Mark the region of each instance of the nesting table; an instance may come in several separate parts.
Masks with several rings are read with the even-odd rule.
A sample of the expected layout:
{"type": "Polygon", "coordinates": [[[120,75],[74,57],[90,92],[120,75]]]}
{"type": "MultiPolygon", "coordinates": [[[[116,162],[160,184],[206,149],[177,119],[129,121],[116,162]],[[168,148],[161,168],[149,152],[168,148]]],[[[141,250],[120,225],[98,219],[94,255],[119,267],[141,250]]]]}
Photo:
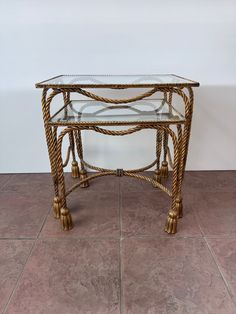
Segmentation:
{"type": "Polygon", "coordinates": [[[42,108],[46,138],[54,187],[54,197],[53,202],[54,216],[61,221],[63,230],[70,230],[73,226],[71,214],[67,204],[67,196],[78,187],[89,188],[89,181],[99,177],[108,175],[125,176],[145,180],[153,185],[153,188],[157,188],[168,194],[171,199],[170,207],[167,211],[167,218],[164,230],[171,235],[177,232],[177,220],[183,216],[183,203],[181,191],[187,157],[193,109],[193,87],[197,87],[200,83],[172,74],[159,74],[155,75],[61,75],[36,84],[36,88],[42,88],[42,108]],[[155,143],[156,153],[155,160],[150,164],[140,169],[107,169],[92,165],[85,161],[83,154],[82,138],[81,134],[83,130],[89,130],[112,136],[123,136],[137,132],[143,129],[151,129],[155,131],[155,143]],[[71,174],[76,183],[70,187],[65,186],[64,169],[68,164],[71,159],[71,174]],[[98,96],[97,89],[115,90],[122,95],[115,99],[110,97],[98,96]],[[54,98],[61,95],[61,107],[57,112],[51,113],[51,106],[54,98]],[[62,152],[62,143],[66,137],[70,138],[66,156],[63,161],[62,152]],[[136,95],[125,98],[123,90],[132,88],[136,90],[136,95]],[[183,110],[177,111],[174,101],[178,98],[182,101],[183,110]],[[166,178],[171,174],[172,181],[171,189],[166,186],[166,178]],[[145,175],[144,171],[153,168],[155,169],[152,177],[145,175]],[[85,100],[73,100],[75,94],[86,96],[85,100]],[[94,170],[88,176],[87,169],[94,170]]]}

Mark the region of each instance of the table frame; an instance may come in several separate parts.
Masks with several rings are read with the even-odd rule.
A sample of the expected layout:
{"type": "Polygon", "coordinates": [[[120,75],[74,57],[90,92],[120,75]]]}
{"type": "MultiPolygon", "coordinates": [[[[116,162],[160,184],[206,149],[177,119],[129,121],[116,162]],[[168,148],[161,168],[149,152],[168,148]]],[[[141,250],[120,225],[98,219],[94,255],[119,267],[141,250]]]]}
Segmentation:
{"type": "MultiPolygon", "coordinates": [[[[169,85],[163,86],[156,85],[147,91],[134,97],[122,99],[113,99],[100,96],[79,87],[71,85],[66,86],[44,86],[42,94],[42,107],[45,131],[52,174],[54,187],[54,197],[53,206],[55,218],[61,219],[63,230],[70,230],[73,226],[71,215],[66,203],[66,197],[79,186],[84,187],[89,187],[89,180],[106,175],[115,175],[120,176],[124,175],[148,181],[155,187],[159,188],[166,193],[172,198],[171,206],[167,216],[165,231],[170,234],[177,233],[177,220],[183,216],[182,191],[182,185],[187,158],[192,118],[194,97],[193,93],[192,86],[178,84],[178,86],[169,85]],[[185,121],[184,123],[175,123],[176,129],[176,134],[170,127],[170,123],[144,123],[133,126],[127,130],[112,131],[103,128],[92,123],[79,123],[78,125],[70,126],[64,123],[54,123],[50,122],[51,115],[50,110],[51,104],[54,97],[59,94],[63,94],[65,106],[70,103],[70,93],[77,93],[98,101],[114,104],[129,103],[149,97],[157,93],[162,93],[167,101],[171,104],[173,94],[179,95],[183,102],[185,121]],[[103,134],[115,136],[120,136],[133,133],[143,129],[156,129],[156,160],[148,166],[139,169],[129,170],[125,170],[121,169],[113,170],[101,168],[90,165],[84,161],[81,133],[82,130],[92,130],[103,134]],[[66,191],[63,168],[68,164],[70,156],[72,154],[72,177],[77,178],[81,178],[79,182],[66,191]],[[172,186],[171,192],[162,183],[164,179],[168,176],[168,164],[173,167],[172,186]],[[63,139],[68,134],[70,145],[69,145],[65,162],[63,162],[61,148],[63,139]],[[137,173],[149,169],[155,165],[154,178],[152,178],[137,173]],[[172,163],[168,141],[170,138],[172,140],[174,149],[174,157],[172,163]],[[85,167],[98,171],[100,173],[88,176],[85,167]],[[66,126],[58,136],[58,126],[66,126]],[[80,168],[76,159],[75,147],[80,160],[80,168]],[[163,149],[163,159],[160,165],[160,157],[163,149]]],[[[135,88],[132,85],[112,86],[112,89],[122,89],[135,88]]],[[[123,125],[118,122],[117,125],[123,125]]]]}

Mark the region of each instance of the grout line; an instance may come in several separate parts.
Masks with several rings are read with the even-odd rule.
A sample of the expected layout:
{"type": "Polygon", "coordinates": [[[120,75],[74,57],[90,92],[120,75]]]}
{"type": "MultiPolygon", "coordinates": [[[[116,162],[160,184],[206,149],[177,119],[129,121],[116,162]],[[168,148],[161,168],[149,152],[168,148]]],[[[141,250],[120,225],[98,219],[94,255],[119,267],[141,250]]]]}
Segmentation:
{"type": "Polygon", "coordinates": [[[122,243],[123,239],[121,237],[119,243],[120,260],[119,266],[120,276],[120,314],[123,314],[124,312],[124,304],[123,287],[123,278],[122,273],[123,269],[122,256],[122,243]]]}
{"type": "Polygon", "coordinates": [[[47,219],[52,209],[52,207],[50,207],[47,213],[44,218],[41,226],[37,236],[36,239],[38,239],[46,222],[47,219]]]}
{"type": "MultiPolygon", "coordinates": [[[[106,236],[102,237],[96,236],[73,236],[67,235],[69,236],[43,236],[37,239],[39,240],[43,239],[44,240],[57,240],[61,241],[66,240],[118,240],[121,238],[118,236],[109,236],[111,237],[106,236]]],[[[64,231],[62,232],[66,232],[68,231],[64,231]]]]}
{"type": "Polygon", "coordinates": [[[222,270],[221,269],[219,264],[218,263],[217,258],[215,254],[208,241],[207,237],[204,232],[202,228],[200,223],[198,214],[197,214],[196,210],[194,210],[194,214],[199,227],[202,234],[203,235],[203,239],[207,246],[208,250],[210,253],[211,257],[212,257],[218,271],[223,281],[230,298],[234,304],[235,306],[236,304],[236,298],[233,292],[232,291],[230,284],[227,281],[224,275],[222,270]]]}
{"type": "Polygon", "coordinates": [[[213,250],[208,242],[206,237],[204,237],[204,240],[210,253],[221,277],[223,281],[227,291],[230,297],[230,298],[236,307],[236,297],[233,292],[231,288],[231,286],[226,279],[222,270],[221,269],[220,265],[218,263],[217,258],[213,250]]]}
{"type": "Polygon", "coordinates": [[[125,239],[172,239],[170,240],[177,239],[203,239],[203,236],[200,235],[196,236],[180,236],[169,234],[164,234],[162,235],[138,235],[124,236],[123,235],[122,240],[125,239]]]}
{"type": "MultiPolygon", "coordinates": [[[[182,239],[203,239],[203,237],[201,236],[182,236],[162,235],[156,235],[158,236],[152,235],[142,235],[124,236],[120,237],[119,235],[117,236],[70,236],[68,233],[68,236],[42,236],[38,239],[43,239],[66,240],[74,239],[79,240],[114,240],[133,239],[161,239],[182,239]]],[[[20,240],[25,239],[23,238],[19,238],[15,240],[20,240]]],[[[32,238],[32,240],[37,240],[37,238],[32,238]]],[[[1,239],[5,241],[6,238],[1,239]]],[[[7,240],[12,239],[11,237],[7,240]]],[[[26,238],[26,240],[29,239],[31,238],[26,238]]]]}
{"type": "Polygon", "coordinates": [[[205,235],[200,223],[199,217],[195,209],[192,208],[194,207],[190,205],[192,210],[198,226],[200,230],[201,234],[201,238],[202,236],[204,238],[205,235]]]}
{"type": "Polygon", "coordinates": [[[205,238],[210,239],[236,239],[236,234],[230,235],[232,234],[226,234],[222,235],[206,235],[205,238]]]}
{"type": "MultiPolygon", "coordinates": [[[[15,293],[19,286],[25,270],[27,264],[29,260],[32,255],[34,249],[39,238],[39,236],[45,223],[48,216],[51,211],[51,208],[50,208],[45,216],[43,220],[43,222],[36,238],[26,238],[26,240],[34,240],[34,242],[27,258],[21,272],[20,271],[19,277],[18,277],[11,294],[10,295],[8,300],[3,310],[3,314],[5,314],[9,305],[11,302],[15,294],[15,293]]],[[[22,239],[16,239],[18,240],[22,240],[25,238],[20,238],[22,239]]]]}
{"type": "Polygon", "coordinates": [[[120,286],[120,314],[122,314],[124,313],[123,304],[123,287],[122,270],[122,242],[123,238],[122,233],[122,203],[123,205],[122,198],[121,182],[121,178],[120,177],[119,184],[119,212],[120,230],[119,248],[119,268],[120,286]]]}
{"type": "Polygon", "coordinates": [[[3,314],[6,314],[7,309],[16,291],[19,286],[21,280],[23,276],[24,271],[29,259],[30,259],[31,256],[36,244],[37,240],[35,240],[30,251],[25,263],[16,281],[16,283],[13,289],[13,290],[10,295],[8,301],[5,306],[3,310],[3,314]]]}
{"type": "Polygon", "coordinates": [[[122,238],[122,204],[123,206],[122,197],[121,182],[121,178],[119,178],[119,188],[118,186],[119,192],[119,220],[120,236],[119,234],[121,240],[122,238]]]}
{"type": "Polygon", "coordinates": [[[3,237],[5,238],[1,237],[0,236],[0,241],[9,240],[7,241],[11,240],[15,240],[13,241],[17,240],[21,240],[19,241],[24,240],[34,240],[34,241],[38,238],[34,237],[31,238],[30,236],[29,238],[25,237],[20,238],[19,236],[19,238],[9,237],[3,237]]]}

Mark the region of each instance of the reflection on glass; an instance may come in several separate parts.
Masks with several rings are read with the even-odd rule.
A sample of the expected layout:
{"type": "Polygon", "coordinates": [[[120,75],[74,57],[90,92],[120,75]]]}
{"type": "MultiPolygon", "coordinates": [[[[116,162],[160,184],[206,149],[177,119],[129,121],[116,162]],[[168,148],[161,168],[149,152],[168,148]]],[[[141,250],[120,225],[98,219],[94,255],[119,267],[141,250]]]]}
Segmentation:
{"type": "Polygon", "coordinates": [[[162,99],[158,99],[154,100],[142,100],[127,104],[115,105],[117,104],[108,104],[101,102],[90,100],[91,101],[72,100],[66,107],[62,109],[52,117],[50,122],[55,123],[59,122],[67,124],[92,123],[97,124],[114,123],[124,123],[167,122],[172,123],[185,121],[183,116],[172,106],[162,99]]]}

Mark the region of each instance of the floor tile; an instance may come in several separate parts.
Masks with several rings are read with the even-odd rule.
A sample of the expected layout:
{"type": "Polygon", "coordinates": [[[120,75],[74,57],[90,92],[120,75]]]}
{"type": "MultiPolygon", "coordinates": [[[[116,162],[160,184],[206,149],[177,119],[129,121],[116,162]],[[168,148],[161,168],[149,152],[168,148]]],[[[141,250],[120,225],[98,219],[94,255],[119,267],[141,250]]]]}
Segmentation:
{"type": "Polygon", "coordinates": [[[21,184],[19,185],[26,184],[38,184],[47,185],[52,185],[52,181],[51,174],[49,173],[23,173],[21,174],[14,174],[11,179],[11,184],[21,184]]]}
{"type": "Polygon", "coordinates": [[[87,237],[85,236],[94,237],[119,237],[120,233],[119,228],[119,196],[118,191],[114,192],[111,192],[96,191],[88,189],[79,189],[73,192],[68,199],[68,207],[71,211],[72,217],[74,224],[74,228],[68,232],[62,231],[60,221],[54,218],[52,213],[48,216],[45,224],[40,236],[43,237],[87,237]]]}
{"type": "MultiPolygon", "coordinates": [[[[138,192],[122,192],[121,212],[122,222],[121,224],[123,236],[170,236],[164,232],[164,228],[168,211],[171,205],[171,200],[169,196],[160,191],[151,190],[153,191],[146,191],[142,193],[138,192]]],[[[175,236],[202,236],[198,225],[196,221],[195,213],[189,209],[188,202],[184,202],[184,217],[178,221],[178,232],[175,236]]]]}
{"type": "Polygon", "coordinates": [[[26,266],[21,280],[6,313],[11,314],[36,314],[40,313],[51,314],[73,314],[77,313],[100,314],[119,314],[119,241],[111,240],[81,240],[69,239],[58,240],[48,239],[46,240],[38,240],[35,248],[26,266]]]}
{"type": "MultiPolygon", "coordinates": [[[[138,179],[133,177],[123,176],[120,180],[121,187],[121,191],[145,191],[153,191],[154,188],[151,183],[145,180],[138,179]]],[[[154,172],[152,171],[146,171],[145,173],[141,173],[141,175],[152,178],[153,180],[153,176],[154,172]]],[[[164,180],[164,185],[167,185],[169,189],[171,182],[171,173],[169,177],[169,178],[164,180]]]]}
{"type": "Polygon", "coordinates": [[[36,195],[36,193],[30,196],[26,191],[23,195],[23,192],[9,191],[0,192],[0,238],[27,238],[36,237],[38,234],[45,218],[51,206],[51,197],[49,197],[45,191],[44,191],[40,197],[36,195]]]}
{"type": "Polygon", "coordinates": [[[44,174],[38,174],[34,175],[32,174],[26,175],[20,174],[18,175],[14,175],[2,189],[2,191],[15,192],[25,195],[32,199],[33,198],[50,198],[50,202],[52,202],[53,196],[53,185],[49,182],[50,177],[48,175],[44,174]]]}
{"type": "Polygon", "coordinates": [[[11,174],[0,174],[0,189],[7,183],[12,176],[11,174]]]}
{"type": "Polygon", "coordinates": [[[122,240],[122,302],[125,314],[131,314],[135,313],[142,314],[178,314],[182,313],[195,314],[231,314],[236,313],[236,307],[229,295],[227,290],[210,253],[203,239],[191,238],[179,238],[137,239],[131,238],[122,240]]]}
{"type": "Polygon", "coordinates": [[[206,193],[204,192],[194,193],[189,201],[190,206],[192,211],[195,211],[201,228],[203,232],[206,236],[220,236],[227,237],[236,236],[236,191],[232,192],[210,192],[206,193]]]}
{"type": "MultiPolygon", "coordinates": [[[[42,189],[45,185],[48,189],[48,186],[50,186],[52,190],[53,184],[52,177],[50,173],[38,173],[34,174],[30,173],[31,174],[16,174],[12,175],[12,177],[8,185],[9,186],[14,187],[23,185],[23,187],[26,185],[39,185],[42,189]]],[[[105,177],[101,177],[91,180],[90,183],[90,190],[103,190],[104,192],[113,190],[113,191],[118,189],[119,185],[119,178],[114,176],[103,176],[105,177]]],[[[75,179],[71,177],[71,173],[66,172],[65,175],[66,185],[67,183],[68,187],[73,185],[77,183],[79,179],[75,179]]],[[[4,180],[3,176],[7,176],[5,175],[0,175],[0,183],[1,185],[1,180],[5,181],[4,180]]],[[[92,175],[96,173],[89,172],[88,175],[92,175]]]]}
{"type": "Polygon", "coordinates": [[[28,240],[0,240],[0,289],[0,313],[2,313],[4,308],[6,305],[20,275],[22,271],[34,241],[28,240]]]}
{"type": "Polygon", "coordinates": [[[234,295],[235,301],[236,299],[236,239],[220,238],[214,238],[210,239],[206,239],[213,250],[213,251],[216,257],[217,262],[220,268],[224,275],[224,277],[228,283],[232,292],[234,295]]]}
{"type": "Polygon", "coordinates": [[[184,190],[189,190],[193,191],[193,192],[197,190],[204,191],[235,191],[236,189],[236,171],[186,171],[184,181],[184,190]]]}
{"type": "MultiPolygon", "coordinates": [[[[82,188],[83,191],[96,191],[103,192],[118,191],[120,178],[113,175],[108,175],[110,176],[105,176],[96,178],[91,180],[89,183],[90,184],[89,188],[82,188]]],[[[77,183],[78,181],[78,179],[76,179],[72,178],[70,173],[66,173],[66,177],[65,175],[67,187],[69,187],[77,183]]],[[[88,176],[91,176],[95,174],[95,172],[92,172],[88,173],[88,176]]]]}

